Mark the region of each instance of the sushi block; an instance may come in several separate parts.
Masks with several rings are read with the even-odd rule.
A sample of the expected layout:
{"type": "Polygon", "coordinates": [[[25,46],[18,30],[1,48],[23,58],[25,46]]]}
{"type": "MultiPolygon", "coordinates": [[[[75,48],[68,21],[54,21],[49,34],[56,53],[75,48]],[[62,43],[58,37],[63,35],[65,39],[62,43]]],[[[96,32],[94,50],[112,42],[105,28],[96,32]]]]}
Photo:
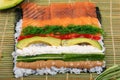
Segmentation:
{"type": "Polygon", "coordinates": [[[104,71],[105,66],[105,62],[104,58],[105,56],[104,52],[105,50],[103,40],[104,31],[101,26],[101,19],[100,12],[98,6],[96,9],[96,5],[90,2],[78,2],[74,3],[53,3],[47,6],[43,6],[33,3],[23,3],[16,11],[18,15],[17,18],[17,22],[15,28],[15,50],[12,54],[14,59],[14,67],[13,71],[15,75],[16,79],[17,78],[30,75],[53,75],[65,73],[70,73],[79,74],[83,72],[87,73],[91,73],[93,72],[99,74],[103,71],[104,71]]]}

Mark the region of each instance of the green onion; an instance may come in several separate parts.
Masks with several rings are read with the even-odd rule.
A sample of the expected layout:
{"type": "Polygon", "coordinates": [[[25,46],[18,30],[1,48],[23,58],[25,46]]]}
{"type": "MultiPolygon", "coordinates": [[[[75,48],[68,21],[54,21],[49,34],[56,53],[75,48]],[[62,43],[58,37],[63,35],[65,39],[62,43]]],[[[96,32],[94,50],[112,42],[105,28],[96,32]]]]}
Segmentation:
{"type": "Polygon", "coordinates": [[[29,35],[44,34],[48,34],[52,33],[57,34],[57,33],[62,34],[74,33],[85,34],[93,34],[94,35],[99,33],[100,34],[104,35],[104,33],[103,29],[90,25],[69,25],[65,27],[57,25],[49,25],[51,26],[48,25],[43,27],[29,26],[25,27],[22,31],[22,34],[25,35],[29,35]]]}
{"type": "Polygon", "coordinates": [[[116,75],[119,75],[120,73],[120,66],[119,65],[115,65],[109,68],[99,75],[97,76],[95,80],[108,80],[112,77],[116,75]]]}

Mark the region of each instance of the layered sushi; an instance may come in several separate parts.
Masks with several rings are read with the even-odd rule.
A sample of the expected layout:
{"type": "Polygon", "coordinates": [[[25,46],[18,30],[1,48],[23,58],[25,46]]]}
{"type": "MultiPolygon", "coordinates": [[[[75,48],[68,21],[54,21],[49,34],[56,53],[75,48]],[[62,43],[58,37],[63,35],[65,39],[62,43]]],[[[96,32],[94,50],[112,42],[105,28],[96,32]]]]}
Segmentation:
{"type": "Polygon", "coordinates": [[[104,59],[105,55],[104,52],[105,50],[103,40],[104,31],[101,26],[101,19],[100,12],[98,8],[96,5],[90,2],[77,2],[73,3],[53,3],[47,6],[43,6],[33,3],[23,3],[17,11],[18,17],[17,16],[17,21],[15,29],[15,50],[12,54],[14,59],[14,68],[13,70],[16,78],[17,78],[34,74],[35,75],[47,75],[45,74],[53,75],[65,73],[70,73],[79,74],[83,72],[95,72],[99,74],[103,71],[105,67],[105,63],[104,59]]]}

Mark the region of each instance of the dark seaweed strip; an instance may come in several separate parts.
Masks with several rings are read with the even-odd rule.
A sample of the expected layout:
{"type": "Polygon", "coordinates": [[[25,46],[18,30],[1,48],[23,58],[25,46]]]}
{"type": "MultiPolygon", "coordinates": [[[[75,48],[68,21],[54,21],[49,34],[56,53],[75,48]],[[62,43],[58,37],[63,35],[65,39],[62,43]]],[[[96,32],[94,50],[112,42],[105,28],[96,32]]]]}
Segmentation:
{"type": "Polygon", "coordinates": [[[16,15],[16,21],[19,22],[19,20],[23,18],[23,12],[21,8],[17,8],[15,9],[16,15]]]}
{"type": "Polygon", "coordinates": [[[101,13],[100,12],[99,7],[96,7],[96,11],[97,17],[100,23],[102,23],[101,13]]]}

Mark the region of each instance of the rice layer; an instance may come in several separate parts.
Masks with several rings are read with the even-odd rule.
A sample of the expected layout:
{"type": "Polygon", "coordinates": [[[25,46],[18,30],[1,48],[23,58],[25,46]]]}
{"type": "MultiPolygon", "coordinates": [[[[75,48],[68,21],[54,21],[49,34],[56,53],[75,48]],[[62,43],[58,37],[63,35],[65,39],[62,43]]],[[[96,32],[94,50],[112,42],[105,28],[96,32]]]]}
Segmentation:
{"type": "Polygon", "coordinates": [[[84,54],[94,53],[92,54],[97,53],[102,53],[102,51],[92,46],[88,45],[80,46],[81,45],[67,46],[43,46],[39,45],[41,46],[37,45],[33,45],[22,49],[21,51],[21,49],[17,49],[16,51],[16,55],[21,56],[27,56],[28,54],[28,56],[32,55],[45,54],[56,54],[67,53],[65,54],[69,53],[84,54]]]}

